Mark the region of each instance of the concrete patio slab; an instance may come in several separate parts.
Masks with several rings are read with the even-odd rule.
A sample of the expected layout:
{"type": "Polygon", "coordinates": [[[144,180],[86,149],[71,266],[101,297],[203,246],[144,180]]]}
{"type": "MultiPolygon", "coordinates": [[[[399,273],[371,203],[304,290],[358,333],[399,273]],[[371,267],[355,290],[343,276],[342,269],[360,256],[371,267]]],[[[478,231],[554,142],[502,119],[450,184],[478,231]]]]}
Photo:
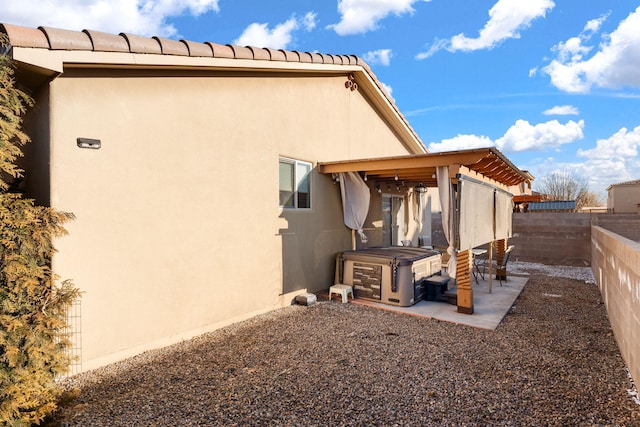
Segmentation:
{"type": "Polygon", "coordinates": [[[456,306],[445,302],[427,301],[421,301],[411,307],[399,307],[356,298],[351,303],[365,305],[381,309],[415,316],[431,318],[454,323],[461,324],[483,329],[495,330],[513,305],[528,281],[528,277],[521,277],[509,276],[508,281],[501,284],[495,279],[491,287],[491,293],[489,293],[489,281],[480,279],[478,285],[473,280],[473,291],[474,313],[470,315],[458,313],[456,306]]]}

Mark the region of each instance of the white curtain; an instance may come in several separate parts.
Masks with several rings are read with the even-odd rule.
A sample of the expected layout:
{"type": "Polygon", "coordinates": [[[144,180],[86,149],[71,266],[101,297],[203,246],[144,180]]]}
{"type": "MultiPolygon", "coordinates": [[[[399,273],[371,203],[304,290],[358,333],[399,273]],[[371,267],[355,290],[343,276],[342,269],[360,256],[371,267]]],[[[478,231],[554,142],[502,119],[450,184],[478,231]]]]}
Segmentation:
{"type": "Polygon", "coordinates": [[[417,231],[418,233],[422,232],[423,226],[424,204],[423,197],[423,193],[419,192],[414,189],[412,193],[414,201],[414,220],[417,224],[417,231]]]}
{"type": "Polygon", "coordinates": [[[513,208],[512,195],[508,193],[496,190],[495,197],[495,231],[494,238],[495,240],[506,239],[512,237],[512,216],[513,208]]]}
{"type": "Polygon", "coordinates": [[[442,214],[442,221],[443,229],[448,245],[447,252],[450,257],[447,267],[447,272],[452,279],[456,278],[457,259],[454,244],[455,239],[454,232],[454,219],[455,199],[452,185],[449,176],[449,166],[438,166],[436,169],[436,175],[441,206],[442,214]]]}
{"type": "Polygon", "coordinates": [[[357,231],[360,237],[362,243],[367,243],[368,239],[362,230],[369,210],[370,198],[370,191],[367,185],[362,179],[358,173],[354,172],[339,173],[339,176],[345,225],[351,229],[357,231]]]}
{"type": "Polygon", "coordinates": [[[478,182],[461,176],[459,180],[458,189],[460,201],[458,227],[458,235],[459,239],[458,246],[458,250],[467,250],[490,242],[494,240],[494,196],[495,188],[487,184],[478,182]]]}

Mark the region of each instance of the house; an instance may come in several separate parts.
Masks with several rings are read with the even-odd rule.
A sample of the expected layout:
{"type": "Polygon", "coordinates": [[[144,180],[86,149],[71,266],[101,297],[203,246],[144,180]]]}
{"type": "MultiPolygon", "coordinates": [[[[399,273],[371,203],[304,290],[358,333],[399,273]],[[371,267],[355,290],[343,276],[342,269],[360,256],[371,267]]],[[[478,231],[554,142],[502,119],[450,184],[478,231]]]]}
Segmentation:
{"type": "MultiPolygon", "coordinates": [[[[27,115],[24,128],[33,141],[25,150],[25,194],[42,204],[74,213],[77,219],[66,225],[70,235],[58,239],[52,268],[62,279],[72,279],[81,290],[82,371],[92,369],[139,353],[183,340],[291,303],[297,294],[327,289],[334,281],[335,254],[355,245],[354,235],[344,224],[339,178],[351,172],[361,175],[373,194],[363,232],[372,231],[369,244],[396,244],[400,240],[418,241],[421,221],[408,200],[402,209],[404,224],[393,232],[383,223],[382,202],[403,204],[421,183],[436,186],[435,173],[443,173],[444,183],[483,189],[487,215],[494,215],[495,196],[503,206],[511,205],[505,189],[528,178],[495,149],[431,155],[366,64],[357,57],[143,37],[124,33],[117,35],[88,30],[72,31],[46,27],[32,29],[3,23],[0,28],[9,38],[8,54],[16,62],[18,82],[29,89],[37,104],[27,115]]],[[[467,238],[459,248],[509,235],[510,214],[499,210],[504,226],[497,235],[479,226],[474,218],[495,221],[476,214],[467,225],[485,232],[481,239],[467,238]]],[[[472,291],[465,288],[463,302],[472,313],[472,291]]],[[[461,274],[469,274],[470,264],[463,258],[461,274]]],[[[468,197],[468,203],[484,201],[468,197]]]]}
{"type": "Polygon", "coordinates": [[[615,213],[640,213],[640,180],[634,180],[610,185],[606,190],[608,194],[607,199],[607,211],[615,213]]]}

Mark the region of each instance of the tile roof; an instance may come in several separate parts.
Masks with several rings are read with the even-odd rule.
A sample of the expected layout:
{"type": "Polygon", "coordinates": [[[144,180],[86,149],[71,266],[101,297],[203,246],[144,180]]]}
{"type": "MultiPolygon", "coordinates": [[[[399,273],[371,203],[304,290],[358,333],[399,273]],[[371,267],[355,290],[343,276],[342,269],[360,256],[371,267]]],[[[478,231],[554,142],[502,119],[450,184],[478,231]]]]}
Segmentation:
{"type": "Polygon", "coordinates": [[[150,38],[128,33],[113,34],[90,30],[77,31],[41,26],[36,29],[4,23],[0,23],[0,31],[8,36],[10,45],[14,47],[42,48],[52,50],[81,50],[107,52],[122,52],[222,58],[263,60],[344,65],[361,65],[373,78],[373,74],[365,62],[356,55],[336,55],[311,52],[289,51],[282,49],[260,48],[252,46],[241,46],[230,44],[223,45],[211,42],[202,43],[186,40],[174,40],[155,36],[150,38]]]}
{"type": "Polygon", "coordinates": [[[243,60],[287,62],[292,63],[325,64],[353,67],[360,67],[366,73],[421,147],[422,151],[427,152],[418,136],[370,68],[362,59],[355,55],[339,55],[266,48],[228,44],[220,44],[208,41],[203,43],[186,40],[175,40],[159,37],[145,37],[128,33],[113,34],[92,30],[75,31],[44,26],[29,28],[0,22],[0,33],[5,33],[8,37],[10,47],[46,49],[53,51],[79,51],[112,52],[205,58],[221,58],[243,60]]]}

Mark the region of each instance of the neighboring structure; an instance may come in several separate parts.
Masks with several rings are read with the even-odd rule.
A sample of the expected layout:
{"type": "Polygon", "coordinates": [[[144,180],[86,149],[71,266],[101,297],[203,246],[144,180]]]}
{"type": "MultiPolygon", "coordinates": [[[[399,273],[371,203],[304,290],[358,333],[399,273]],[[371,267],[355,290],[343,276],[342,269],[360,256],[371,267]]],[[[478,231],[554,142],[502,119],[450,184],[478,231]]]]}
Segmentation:
{"type": "Polygon", "coordinates": [[[527,212],[575,212],[576,208],[576,200],[570,201],[551,201],[529,202],[527,212]]]}
{"type": "Polygon", "coordinates": [[[634,180],[610,185],[607,189],[608,194],[607,199],[607,211],[614,213],[640,213],[640,180],[634,180]]]}
{"type": "MultiPolygon", "coordinates": [[[[26,117],[25,131],[33,138],[25,153],[25,193],[40,203],[74,213],[78,219],[68,224],[69,235],[59,240],[52,267],[64,279],[72,279],[81,290],[82,370],[87,370],[209,331],[291,303],[297,294],[325,290],[333,283],[335,254],[352,247],[352,232],[344,226],[340,188],[329,169],[365,165],[373,196],[365,227],[375,228],[371,242],[384,243],[386,237],[417,242],[420,228],[412,219],[393,232],[384,228],[383,205],[410,199],[414,179],[433,181],[435,166],[444,167],[447,180],[485,189],[487,197],[499,192],[502,207],[506,206],[508,186],[518,186],[528,178],[494,148],[431,156],[367,66],[357,57],[140,37],[129,34],[116,35],[87,30],[80,32],[43,27],[33,29],[4,24],[0,28],[9,38],[9,54],[17,64],[17,80],[30,90],[37,104],[26,117]],[[387,166],[398,168],[407,185],[402,187],[375,167],[375,158],[384,158],[387,166]],[[423,170],[412,176],[412,154],[423,170]],[[384,189],[374,187],[376,181],[389,183],[384,189]]],[[[407,201],[404,218],[415,217],[407,201]]]]}

